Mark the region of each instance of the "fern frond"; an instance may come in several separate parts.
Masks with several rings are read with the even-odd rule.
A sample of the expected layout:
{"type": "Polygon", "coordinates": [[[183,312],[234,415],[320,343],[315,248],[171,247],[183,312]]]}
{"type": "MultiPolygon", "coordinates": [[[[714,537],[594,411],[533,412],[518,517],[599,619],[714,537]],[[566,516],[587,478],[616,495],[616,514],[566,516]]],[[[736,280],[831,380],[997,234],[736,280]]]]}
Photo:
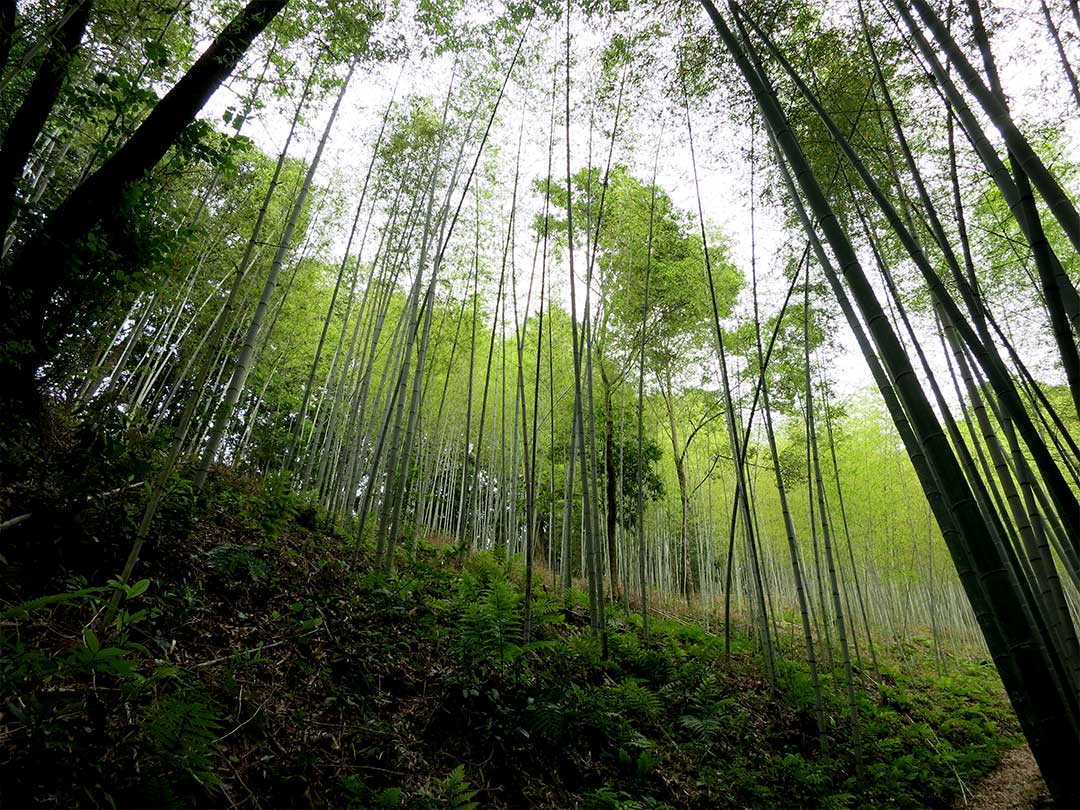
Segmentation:
{"type": "Polygon", "coordinates": [[[651,722],[657,720],[663,709],[663,704],[660,698],[656,694],[633,678],[624,681],[618,685],[610,688],[611,695],[616,706],[622,713],[636,716],[651,722]]]}
{"type": "Polygon", "coordinates": [[[723,724],[717,717],[699,717],[695,715],[685,715],[680,718],[680,724],[689,731],[692,736],[700,742],[711,743],[723,730],[723,724]]]}
{"type": "Polygon", "coordinates": [[[465,775],[464,766],[459,763],[441,783],[437,791],[437,798],[440,810],[475,810],[480,806],[473,799],[479,791],[472,788],[465,775]]]}
{"type": "Polygon", "coordinates": [[[213,769],[217,753],[217,741],[222,725],[213,708],[196,696],[179,694],[166,697],[154,705],[144,726],[144,730],[151,747],[177,770],[186,774],[203,787],[216,787],[222,782],[213,769]]]}
{"type": "MultiPolygon", "coordinates": [[[[523,624],[520,595],[512,585],[503,578],[498,578],[481,588],[472,600],[461,605],[461,617],[458,624],[459,637],[457,645],[462,657],[471,664],[478,664],[494,661],[504,664],[516,660],[524,650],[521,646],[523,624]]],[[[461,591],[462,596],[473,591],[473,582],[461,591]]]]}
{"type": "Polygon", "coordinates": [[[553,745],[558,744],[562,740],[566,727],[566,719],[562,707],[556,704],[545,701],[541,701],[530,705],[527,710],[530,719],[533,732],[546,742],[553,745]]]}

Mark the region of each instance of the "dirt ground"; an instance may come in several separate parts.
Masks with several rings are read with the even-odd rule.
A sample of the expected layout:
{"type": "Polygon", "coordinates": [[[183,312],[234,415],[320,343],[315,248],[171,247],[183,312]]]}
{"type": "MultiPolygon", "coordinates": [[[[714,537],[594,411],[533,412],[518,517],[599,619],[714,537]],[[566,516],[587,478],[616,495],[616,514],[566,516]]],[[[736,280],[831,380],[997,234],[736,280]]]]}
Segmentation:
{"type": "Polygon", "coordinates": [[[968,787],[973,792],[955,802],[953,810],[1039,810],[1050,807],[1048,792],[1030,751],[1026,746],[1009,751],[995,770],[979,784],[968,787]]]}

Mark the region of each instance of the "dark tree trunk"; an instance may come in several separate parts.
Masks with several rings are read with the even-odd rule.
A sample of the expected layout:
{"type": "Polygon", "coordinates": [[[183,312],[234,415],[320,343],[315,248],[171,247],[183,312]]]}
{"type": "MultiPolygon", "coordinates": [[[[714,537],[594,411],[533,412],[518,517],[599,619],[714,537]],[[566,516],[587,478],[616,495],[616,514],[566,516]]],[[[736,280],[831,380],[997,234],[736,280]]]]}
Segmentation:
{"type": "MultiPolygon", "coordinates": [[[[13,217],[18,185],[27,162],[65,81],[72,60],[83,38],[91,11],[92,0],[67,0],[63,10],[64,21],[55,34],[48,50],[19,108],[11,122],[0,146],[0,234],[6,233],[13,217]]],[[[11,0],[3,0],[0,4],[0,71],[10,50],[16,6],[11,0]]]]}
{"type": "Polygon", "coordinates": [[[151,168],[157,164],[236,65],[256,37],[282,9],[289,0],[252,0],[232,19],[191,68],[159,102],[126,143],[58,207],[13,262],[0,295],[0,358],[19,380],[17,387],[32,387],[35,371],[50,355],[50,345],[68,329],[71,312],[69,289],[81,264],[78,243],[122,204],[127,193],[151,168]]]}
{"type": "Polygon", "coordinates": [[[617,573],[617,556],[616,539],[618,510],[617,495],[617,474],[614,457],[614,426],[612,412],[612,400],[610,383],[601,363],[601,374],[604,387],[605,413],[604,419],[605,447],[604,457],[605,467],[606,523],[606,537],[612,596],[615,600],[619,600],[619,583],[617,573]]]}
{"type": "Polygon", "coordinates": [[[0,76],[6,70],[14,35],[15,23],[17,11],[15,0],[0,0],[0,76]]]}

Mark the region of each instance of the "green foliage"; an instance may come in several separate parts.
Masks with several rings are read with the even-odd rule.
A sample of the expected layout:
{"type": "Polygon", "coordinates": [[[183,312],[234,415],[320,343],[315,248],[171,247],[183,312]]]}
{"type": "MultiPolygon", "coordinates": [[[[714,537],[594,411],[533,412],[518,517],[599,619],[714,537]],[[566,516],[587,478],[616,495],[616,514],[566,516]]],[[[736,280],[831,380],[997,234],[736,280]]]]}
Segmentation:
{"type": "Polygon", "coordinates": [[[147,578],[128,585],[112,580],[107,587],[88,588],[37,598],[4,611],[15,632],[0,634],[0,694],[13,697],[4,707],[15,721],[16,749],[3,752],[9,766],[30,760],[35,768],[64,768],[76,785],[58,779],[56,787],[62,791],[73,787],[81,793],[88,787],[141,806],[189,807],[191,792],[202,793],[221,785],[216,747],[222,720],[202,689],[194,685],[179,687],[180,671],[172,665],[154,659],[145,645],[130,636],[153,612],[144,607],[133,611],[131,603],[146,597],[151,582],[147,578]],[[65,623],[74,617],[100,615],[106,601],[115,594],[120,604],[109,627],[80,626],[80,641],[63,653],[42,646],[51,632],[67,632],[65,623]],[[121,757],[136,756],[139,768],[132,761],[119,766],[108,752],[121,757]]]}
{"type": "Polygon", "coordinates": [[[0,618],[7,620],[25,620],[30,618],[31,614],[45,607],[75,604],[89,597],[99,595],[106,592],[106,588],[97,587],[93,588],[84,588],[74,591],[56,594],[51,594],[23,602],[0,612],[0,618]]]}
{"type": "Polygon", "coordinates": [[[648,688],[633,678],[628,678],[621,683],[608,688],[607,700],[613,705],[618,705],[622,713],[644,724],[653,724],[659,719],[663,709],[663,705],[659,697],[648,688]]]}
{"type": "MultiPolygon", "coordinates": [[[[711,297],[704,270],[704,255],[696,221],[691,213],[677,209],[665,191],[636,179],[625,165],[614,166],[606,179],[605,210],[599,234],[598,255],[595,271],[605,289],[614,290],[607,303],[612,321],[610,332],[602,336],[600,352],[605,358],[636,351],[640,343],[640,330],[644,300],[644,282],[650,219],[652,226],[648,319],[646,325],[646,350],[651,368],[685,367],[689,359],[698,356],[709,343],[712,325],[711,297]]],[[[723,241],[710,233],[709,248],[717,306],[722,318],[729,312],[742,285],[742,275],[730,260],[723,241]]],[[[579,222],[589,221],[588,210],[604,181],[599,169],[582,170],[572,177],[574,217],[579,222]]],[[[565,183],[549,180],[538,180],[537,191],[551,196],[552,211],[566,212],[567,192],[565,183]]],[[[565,238],[566,222],[551,214],[546,224],[541,218],[533,226],[565,238]]],[[[579,228],[574,237],[584,242],[586,236],[579,228]]]]}
{"type": "MultiPolygon", "coordinates": [[[[0,693],[12,694],[29,684],[61,681],[75,674],[98,674],[112,677],[125,684],[141,685],[146,679],[138,670],[138,660],[147,656],[146,647],[130,639],[128,633],[131,626],[145,619],[147,615],[146,610],[128,611],[127,600],[141,597],[149,589],[150,581],[145,579],[128,586],[112,579],[107,587],[81,588],[70,592],[43,596],[7,609],[0,614],[14,629],[14,633],[0,632],[0,693]],[[90,624],[81,628],[81,643],[74,645],[65,656],[45,655],[27,646],[20,637],[21,624],[36,621],[45,609],[68,609],[77,610],[89,607],[98,611],[115,592],[121,602],[104,643],[90,624]]],[[[159,675],[172,673],[169,668],[160,668],[159,675]]]]}
{"type": "Polygon", "coordinates": [[[301,501],[286,478],[282,476],[275,476],[265,479],[261,495],[256,502],[255,518],[258,522],[260,532],[264,540],[271,541],[276,540],[298,515],[301,501]]]}
{"type": "Polygon", "coordinates": [[[647,797],[640,799],[634,799],[628,794],[605,785],[583,795],[580,807],[584,810],[674,810],[672,805],[647,797]]]}
{"type": "Polygon", "coordinates": [[[222,781],[215,771],[217,765],[217,740],[222,727],[220,718],[208,701],[197,689],[167,696],[151,705],[142,723],[143,733],[153,754],[184,778],[190,778],[203,787],[219,787],[222,781]]]}
{"type": "Polygon", "coordinates": [[[382,790],[377,799],[376,807],[388,810],[392,808],[400,807],[402,800],[402,792],[400,788],[393,787],[382,790]]]}
{"type": "Polygon", "coordinates": [[[436,784],[433,792],[435,805],[438,810],[474,810],[481,805],[472,799],[477,795],[478,791],[472,788],[465,774],[464,766],[459,764],[442,780],[436,784]]]}
{"type": "MultiPolygon", "coordinates": [[[[474,598],[465,603],[459,625],[459,651],[465,660],[480,666],[489,666],[512,662],[523,651],[518,643],[521,637],[522,623],[520,608],[520,597],[510,584],[504,580],[499,579],[478,589],[474,598]]],[[[473,587],[462,590],[473,591],[473,587]]]]}
{"type": "MultiPolygon", "coordinates": [[[[775,778],[781,786],[781,790],[785,792],[795,804],[804,805],[812,803],[828,795],[832,777],[828,761],[809,761],[800,753],[788,753],[780,757],[776,757],[772,764],[775,778]]],[[[838,802],[847,802],[838,795],[828,796],[835,807],[838,802]]]]}
{"type": "MultiPolygon", "coordinates": [[[[73,765],[73,781],[102,806],[214,803],[213,788],[263,779],[251,796],[302,783],[308,803],[394,806],[434,794],[446,807],[475,805],[462,765],[449,774],[443,743],[478,775],[506,771],[519,791],[507,803],[542,797],[555,803],[638,808],[656,794],[688,806],[815,804],[925,804],[949,796],[955,776],[985,772],[1010,736],[987,673],[932,679],[891,673],[859,693],[871,784],[854,785],[835,673],[824,675],[831,759],[820,756],[811,719],[817,698],[804,667],[783,663],[778,685],[762,676],[746,637],[727,650],[703,630],[655,622],[650,642],[622,630],[641,626],[613,608],[608,637],[583,626],[582,594],[522,596],[516,560],[481,554],[458,560],[460,578],[427,546],[392,577],[367,573],[362,537],[353,560],[327,531],[315,496],[295,495],[296,472],[241,483],[227,475],[196,496],[186,478],[173,478],[140,564],[154,580],[94,587],[117,570],[190,395],[192,381],[237,356],[229,335],[242,329],[266,268],[239,266],[252,222],[265,219],[256,266],[271,254],[305,164],[295,157],[279,164],[238,131],[266,102],[253,98],[186,127],[154,166],[72,255],[56,304],[56,342],[39,370],[42,391],[76,407],[49,413],[47,442],[0,436],[0,512],[33,515],[34,531],[4,534],[12,603],[0,611],[0,692],[16,718],[3,764],[73,765]],[[148,803],[141,772],[173,768],[148,803]],[[221,759],[218,734],[227,724],[234,759],[221,759]],[[121,604],[106,628],[99,621],[114,594],[121,604]],[[535,771],[552,778],[551,791],[536,788],[535,771]],[[8,465],[31,472],[7,482],[8,465]]],[[[536,109],[550,37],[534,49],[521,23],[564,11],[552,0],[491,9],[459,0],[419,0],[414,17],[381,42],[377,30],[400,4],[294,1],[244,63],[244,89],[265,64],[268,93],[287,107],[299,82],[314,78],[315,103],[296,114],[306,129],[346,58],[357,64],[399,49],[460,50],[445,108],[421,91],[391,106],[364,193],[370,219],[338,293],[319,222],[342,221],[340,179],[313,196],[298,229],[312,238],[285,258],[293,272],[278,293],[224,448],[237,470],[277,470],[294,432],[373,464],[370,430],[393,413],[390,380],[370,377],[411,355],[420,320],[400,321],[410,272],[440,268],[422,312],[443,331],[418,339],[416,439],[394,435],[387,455],[416,451],[387,476],[379,500],[406,493],[400,546],[413,549],[421,505],[473,532],[492,493],[507,511],[507,476],[486,466],[499,455],[521,465],[521,448],[460,444],[436,399],[445,372],[448,418],[484,379],[482,412],[506,423],[514,372],[552,394],[549,403],[513,401],[523,425],[550,406],[552,421],[532,437],[542,484],[567,472],[572,311],[559,306],[560,288],[524,286],[513,212],[502,231],[507,176],[493,156],[511,137],[492,104],[509,44],[527,42],[501,115],[523,90],[522,124],[536,109]],[[330,347],[311,373],[321,424],[297,402],[320,331],[330,347]],[[493,302],[499,243],[516,277],[493,302]],[[454,514],[453,490],[474,474],[468,515],[454,514]],[[525,321],[507,336],[508,309],[525,301],[525,321]],[[477,326],[493,325],[486,369],[477,326]],[[496,138],[478,148],[489,109],[496,138]],[[427,463],[440,472],[419,486],[417,470],[427,463]],[[543,300],[546,333],[533,327],[543,300]],[[461,233],[475,216],[475,245],[461,233]],[[529,359],[514,369],[513,344],[529,359]]],[[[629,15],[572,54],[568,21],[565,71],[567,132],[589,117],[589,168],[535,186],[549,201],[541,262],[584,247],[595,296],[587,340],[603,391],[604,444],[606,484],[622,478],[606,517],[634,529],[637,497],[661,501],[677,476],[684,522],[692,511],[691,579],[718,581],[711,541],[731,504],[724,419],[734,408],[717,393],[714,317],[729,320],[744,282],[723,238],[705,224],[715,288],[706,279],[696,214],[638,172],[646,156],[622,139],[637,131],[665,144],[649,85],[688,77],[677,104],[702,99],[706,77],[732,68],[706,49],[670,2],[656,15],[629,15]],[[624,394],[639,346],[647,357],[648,435],[639,451],[624,394]],[[672,44],[690,59],[671,70],[648,51],[672,44]],[[600,169],[607,124],[625,164],[600,169]],[[617,91],[626,118],[608,118],[617,91]],[[576,245],[569,242],[568,210],[577,217],[576,245]],[[673,453],[659,451],[668,430],[673,453]]],[[[97,2],[85,46],[16,189],[11,258],[72,189],[132,134],[233,5],[97,2]]],[[[864,538],[848,573],[875,565],[873,585],[922,584],[920,514],[908,501],[918,485],[879,409],[851,416],[822,402],[837,427],[845,520],[864,538]]],[[[871,102],[879,94],[846,18],[805,3],[748,2],[752,12],[793,57],[893,196],[899,196],[894,138],[871,102]]],[[[781,425],[780,476],[792,489],[806,483],[802,336],[817,350],[835,329],[819,284],[781,317],[767,300],[765,331],[778,331],[768,384],[781,425]]],[[[1022,237],[999,194],[963,166],[976,265],[987,301],[1039,308],[1022,237]]],[[[58,3],[22,3],[0,116],[9,124],[35,64],[26,48],[47,43],[58,3]]],[[[775,90],[818,176],[844,180],[828,135],[785,80],[775,90]]],[[[575,531],[568,557],[579,559],[581,498],[562,505],[556,483],[539,491],[538,544],[555,557],[561,507],[575,531]]],[[[739,396],[758,375],[756,329],[727,330],[739,396]]],[[[770,487],[756,489],[763,544],[782,537],[770,487]]],[[[197,447],[220,392],[208,382],[185,446],[197,447]]],[[[626,0],[585,0],[566,6],[575,18],[630,10],[626,0]]],[[[853,226],[855,197],[837,182],[826,189],[842,226],[853,226]]],[[[650,510],[650,542],[671,537],[671,503],[650,510]]],[[[1038,146],[1051,163],[1068,164],[1064,138],[1051,130],[1038,146]]],[[[1075,278],[1078,259],[1048,215],[1048,237],[1075,278]]],[[[318,471],[315,487],[348,503],[356,493],[318,471]]],[[[792,495],[795,523],[808,526],[810,502],[792,495]]],[[[883,237],[883,259],[901,269],[894,239],[883,237]]],[[[952,594],[931,581],[930,601],[952,606],[952,594]]],[[[551,126],[563,115],[553,83],[551,126]]],[[[486,437],[489,424],[478,416],[468,429],[486,437]]],[[[765,455],[757,444],[748,453],[755,470],[765,455]]],[[[750,150],[764,141],[751,121],[750,150]]],[[[888,63],[903,43],[882,47],[888,63]]],[[[465,552],[466,537],[444,538],[465,552]]],[[[1049,392],[1068,407],[1068,390],[1049,392]]]]}
{"type": "Polygon", "coordinates": [[[625,806],[625,802],[621,800],[626,796],[626,794],[618,792],[606,786],[603,786],[585,795],[583,798],[582,806],[591,810],[607,810],[610,808],[620,808],[625,806]]]}
{"type": "Polygon", "coordinates": [[[268,576],[269,569],[265,561],[258,557],[258,549],[254,547],[245,547],[227,543],[212,548],[206,552],[207,562],[210,570],[236,584],[247,586],[253,583],[258,584],[268,576]]]}
{"type": "MultiPolygon", "coordinates": [[[[679,722],[692,736],[695,740],[707,750],[722,736],[736,734],[741,724],[737,708],[737,701],[730,697],[709,703],[701,714],[688,714],[680,717],[679,722]]],[[[702,701],[698,700],[696,704],[701,707],[702,701]]]]}
{"type": "Polygon", "coordinates": [[[567,721],[562,706],[557,703],[542,700],[535,702],[530,702],[527,708],[529,726],[532,732],[543,742],[553,747],[558,745],[562,740],[567,728],[567,721]]]}
{"type": "MultiPolygon", "coordinates": [[[[299,530],[314,529],[322,525],[324,518],[322,510],[309,494],[296,493],[286,476],[275,475],[267,477],[254,486],[249,481],[242,484],[227,477],[212,482],[201,493],[202,509],[233,519],[239,519],[247,533],[259,541],[259,545],[266,547],[278,542],[287,530],[299,530]]],[[[264,573],[253,560],[245,558],[244,552],[254,557],[258,552],[258,546],[226,543],[211,553],[217,572],[229,576],[250,574],[259,580],[264,573]]]]}
{"type": "MultiPolygon", "coordinates": [[[[523,644],[523,595],[505,576],[504,569],[491,554],[481,553],[473,556],[466,562],[454,601],[454,612],[457,616],[455,648],[459,656],[472,667],[477,675],[482,676],[499,670],[518,661],[523,654],[550,646],[541,640],[523,644]]],[[[534,629],[561,621],[561,612],[552,600],[543,594],[534,596],[531,620],[534,629]]]]}
{"type": "Polygon", "coordinates": [[[643,440],[642,451],[639,456],[636,438],[619,441],[613,438],[614,469],[618,472],[622,499],[618,512],[623,526],[630,529],[636,526],[637,516],[638,481],[640,476],[642,501],[647,507],[650,501],[662,500],[665,494],[664,482],[661,477],[659,465],[663,454],[658,444],[650,438],[643,440]]]}
{"type": "MultiPolygon", "coordinates": [[[[87,785],[120,806],[215,807],[239,782],[288,806],[302,805],[312,783],[329,806],[471,808],[504,802],[510,806],[653,808],[946,807],[960,779],[975,782],[1017,738],[1001,717],[1002,700],[989,667],[957,665],[946,679],[883,670],[880,684],[860,697],[867,784],[856,784],[842,701],[834,678],[824,678],[831,755],[820,755],[813,718],[813,695],[805,668],[789,659],[773,687],[749,652],[725,652],[723,642],[697,626],[662,620],[652,622],[650,640],[615,628],[608,633],[606,659],[598,636],[565,620],[581,613],[582,596],[535,595],[533,644],[523,644],[523,594],[501,559],[485,552],[460,559],[426,543],[392,575],[345,571],[341,555],[350,553],[337,537],[302,527],[300,511],[281,523],[277,543],[265,543],[257,515],[277,498],[238,478],[220,477],[202,499],[186,501],[204,550],[174,557],[163,579],[91,588],[76,580],[67,592],[28,599],[4,610],[0,652],[0,684],[18,733],[0,745],[0,766],[17,769],[32,761],[70,775],[54,792],[61,804],[87,785]],[[86,622],[114,592],[122,597],[116,619],[106,631],[86,622]],[[180,654],[160,643],[196,622],[205,638],[182,636],[180,654]],[[469,781],[465,770],[486,762],[483,787],[469,781]],[[257,600],[239,584],[259,577],[257,600]],[[174,663],[156,661],[151,646],[174,663]]],[[[35,785],[19,780],[0,787],[16,806],[35,785]]],[[[612,608],[611,628],[633,627],[633,619],[612,608]]],[[[734,650],[749,650],[747,640],[736,636],[734,650]]]]}

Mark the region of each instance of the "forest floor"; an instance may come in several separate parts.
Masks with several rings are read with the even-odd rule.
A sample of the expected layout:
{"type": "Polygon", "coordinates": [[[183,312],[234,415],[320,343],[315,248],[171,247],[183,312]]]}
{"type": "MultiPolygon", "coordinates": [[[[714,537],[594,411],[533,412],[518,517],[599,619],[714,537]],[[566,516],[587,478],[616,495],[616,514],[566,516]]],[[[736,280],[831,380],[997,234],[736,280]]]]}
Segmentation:
{"type": "Polygon", "coordinates": [[[534,807],[584,810],[952,808],[963,784],[976,786],[1021,739],[990,662],[950,658],[947,677],[939,677],[930,643],[912,641],[900,669],[883,663],[879,673],[857,666],[860,748],[855,747],[841,670],[822,672],[824,750],[811,680],[798,649],[782,650],[777,672],[770,676],[751,638],[737,633],[730,648],[698,626],[654,618],[644,639],[640,617],[611,606],[605,646],[591,632],[585,594],[555,595],[538,583],[531,608],[532,638],[525,640],[521,563],[405,539],[392,576],[371,571],[367,546],[355,555],[350,534],[329,529],[317,507],[283,487],[218,472],[197,497],[183,479],[176,481],[132,584],[99,586],[119,569],[141,508],[142,490],[130,490],[81,510],[44,508],[4,537],[5,562],[0,568],[0,807],[84,807],[413,808],[427,810],[534,807]],[[115,592],[121,597],[116,620],[103,627],[103,607],[115,592]]]}
{"type": "Polygon", "coordinates": [[[1030,750],[1026,745],[1008,751],[991,773],[975,786],[973,793],[960,798],[954,805],[954,810],[1039,810],[1049,805],[1049,794],[1030,750]]]}

